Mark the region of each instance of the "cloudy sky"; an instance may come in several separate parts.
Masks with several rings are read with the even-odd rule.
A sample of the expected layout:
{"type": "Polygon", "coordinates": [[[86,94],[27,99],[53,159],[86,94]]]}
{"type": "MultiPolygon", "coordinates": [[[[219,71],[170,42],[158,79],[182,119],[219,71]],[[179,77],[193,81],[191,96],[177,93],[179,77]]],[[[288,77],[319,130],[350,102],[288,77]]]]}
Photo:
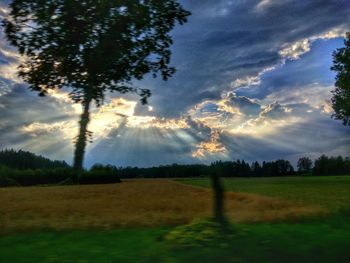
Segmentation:
{"type": "MultiPolygon", "coordinates": [[[[137,97],[130,95],[109,94],[103,107],[93,109],[92,118],[89,129],[93,132],[92,142],[88,146],[85,165],[90,166],[94,163],[109,163],[120,166],[149,166],[173,163],[209,163],[215,160],[273,160],[279,158],[289,159],[294,163],[299,156],[317,157],[322,154],[333,155],[350,155],[350,128],[330,118],[332,111],[329,101],[334,84],[334,72],[330,71],[333,50],[343,46],[343,34],[350,29],[350,0],[344,0],[193,0],[182,0],[182,5],[193,13],[188,23],[172,31],[174,41],[172,63],[177,69],[176,75],[167,82],[145,76],[144,80],[134,83],[138,87],[152,89],[153,95],[148,105],[142,107],[137,97]]],[[[80,105],[71,102],[65,91],[55,91],[45,98],[38,97],[36,93],[29,91],[26,86],[16,75],[16,67],[22,58],[5,42],[2,31],[0,37],[0,148],[24,149],[56,159],[63,159],[71,163],[73,148],[73,141],[77,134],[80,105]]],[[[0,17],[6,17],[8,1],[1,0],[0,5],[0,17]]]]}

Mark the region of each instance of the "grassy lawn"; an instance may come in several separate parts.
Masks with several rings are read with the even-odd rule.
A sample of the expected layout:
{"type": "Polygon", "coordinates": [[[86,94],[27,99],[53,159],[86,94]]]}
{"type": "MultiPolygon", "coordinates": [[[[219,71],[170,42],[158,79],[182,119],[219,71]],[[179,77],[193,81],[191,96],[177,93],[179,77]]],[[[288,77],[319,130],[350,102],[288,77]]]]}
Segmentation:
{"type": "Polygon", "coordinates": [[[265,223],[255,224],[242,224],[234,226],[237,234],[228,238],[191,247],[177,245],[177,247],[162,238],[173,228],[125,229],[118,229],[106,231],[84,230],[67,232],[43,231],[28,233],[22,233],[0,237],[0,262],[55,262],[59,263],[68,262],[221,262],[245,262],[249,263],[260,262],[299,262],[349,262],[350,254],[350,225],[349,220],[338,218],[332,218],[325,221],[309,222],[289,224],[269,224],[265,223]]]}
{"type": "MultiPolygon", "coordinates": [[[[271,178],[232,178],[224,179],[224,185],[226,190],[229,191],[252,193],[274,197],[280,198],[294,202],[305,204],[318,205],[332,211],[335,211],[341,208],[350,206],[350,176],[333,176],[321,177],[311,176],[309,177],[279,177],[271,178]]],[[[187,179],[179,180],[183,183],[197,186],[210,187],[210,181],[207,179],[187,179]]]]}

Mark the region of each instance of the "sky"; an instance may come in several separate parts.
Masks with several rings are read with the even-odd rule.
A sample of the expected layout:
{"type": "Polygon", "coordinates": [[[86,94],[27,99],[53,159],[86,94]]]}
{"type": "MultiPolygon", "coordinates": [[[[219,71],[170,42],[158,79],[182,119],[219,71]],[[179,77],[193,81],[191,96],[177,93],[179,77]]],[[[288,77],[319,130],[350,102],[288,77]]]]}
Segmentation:
{"type": "MultiPolygon", "coordinates": [[[[182,0],[183,7],[193,13],[184,26],[176,26],[172,33],[173,41],[171,65],[177,68],[177,73],[166,82],[146,76],[142,81],[133,81],[136,87],[151,89],[152,95],[148,105],[143,106],[135,95],[108,94],[103,106],[92,108],[92,120],[88,128],[93,134],[86,153],[85,166],[89,167],[95,163],[145,167],[176,163],[182,164],[195,163],[208,164],[216,160],[229,160],[244,159],[248,161],[286,159],[294,164],[299,157],[306,156],[314,159],[322,154],[350,156],[350,128],[331,118],[332,110],[330,103],[331,91],[334,87],[335,73],[331,71],[333,50],[342,47],[345,32],[350,31],[350,0],[200,0],[182,0]]],[[[71,163],[81,107],[70,100],[66,89],[54,91],[44,98],[27,89],[27,85],[16,76],[16,68],[23,59],[5,40],[2,30],[0,36],[0,149],[8,148],[21,149],[71,163]]],[[[0,2],[0,18],[7,17],[9,0],[0,2]]]]}

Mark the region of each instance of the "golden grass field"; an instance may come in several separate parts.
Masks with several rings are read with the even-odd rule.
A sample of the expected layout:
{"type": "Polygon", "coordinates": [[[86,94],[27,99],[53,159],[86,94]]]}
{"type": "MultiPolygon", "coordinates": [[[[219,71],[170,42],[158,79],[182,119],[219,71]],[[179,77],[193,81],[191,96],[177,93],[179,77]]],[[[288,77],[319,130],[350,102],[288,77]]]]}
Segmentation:
{"type": "MultiPolygon", "coordinates": [[[[186,185],[171,180],[154,179],[150,180],[128,180],[120,184],[98,185],[10,188],[0,188],[0,231],[14,231],[36,229],[72,229],[95,228],[108,228],[124,226],[141,226],[174,225],[187,223],[196,218],[210,217],[212,209],[212,192],[208,189],[186,185]]],[[[273,198],[252,194],[227,192],[225,203],[226,214],[233,221],[242,222],[275,221],[312,215],[325,212],[318,206],[306,206],[273,198]]]]}

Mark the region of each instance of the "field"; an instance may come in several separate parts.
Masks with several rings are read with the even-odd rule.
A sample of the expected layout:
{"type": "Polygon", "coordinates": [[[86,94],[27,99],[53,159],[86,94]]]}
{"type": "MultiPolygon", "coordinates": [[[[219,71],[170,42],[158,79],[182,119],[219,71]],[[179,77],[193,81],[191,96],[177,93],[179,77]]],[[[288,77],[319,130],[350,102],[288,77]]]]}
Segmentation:
{"type": "MultiPolygon", "coordinates": [[[[350,176],[312,176],[308,177],[277,177],[255,178],[231,178],[223,180],[226,191],[231,191],[249,193],[253,193],[261,195],[275,197],[297,203],[320,206],[331,211],[336,211],[350,206],[350,176]]],[[[180,180],[184,183],[197,186],[210,187],[210,181],[206,179],[193,179],[191,180],[180,180]]]]}
{"type": "Polygon", "coordinates": [[[350,223],[349,212],[343,212],[350,200],[350,176],[338,177],[225,179],[226,197],[226,213],[232,223],[227,233],[219,235],[212,229],[204,229],[191,222],[200,218],[205,219],[211,215],[212,203],[212,194],[209,188],[209,181],[205,179],[192,179],[176,181],[168,180],[129,180],[119,184],[107,185],[7,188],[0,189],[0,262],[174,262],[347,262],[350,255],[350,223]],[[184,229],[185,242],[166,238],[174,232],[175,236],[184,229]],[[184,228],[183,224],[191,224],[184,228]]]}
{"type": "MultiPolygon", "coordinates": [[[[4,232],[11,232],[20,230],[43,229],[56,229],[110,228],[124,226],[153,226],[176,225],[188,223],[197,218],[205,218],[211,216],[212,204],[212,195],[210,189],[189,186],[170,180],[129,180],[120,184],[100,185],[14,188],[6,188],[0,189],[0,229],[4,232]]],[[[229,217],[238,222],[274,221],[286,219],[302,217],[324,212],[321,208],[316,206],[296,204],[273,198],[246,193],[228,193],[226,197],[226,210],[229,217]]]]}

